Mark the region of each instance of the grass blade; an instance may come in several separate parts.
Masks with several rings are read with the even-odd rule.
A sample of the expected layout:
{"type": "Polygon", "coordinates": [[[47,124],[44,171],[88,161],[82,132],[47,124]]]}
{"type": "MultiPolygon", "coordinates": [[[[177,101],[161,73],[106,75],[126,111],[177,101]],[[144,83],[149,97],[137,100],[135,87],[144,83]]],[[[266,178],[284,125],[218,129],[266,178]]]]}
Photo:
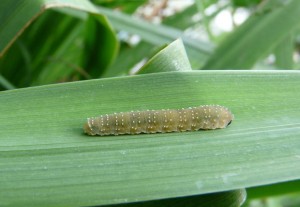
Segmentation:
{"type": "Polygon", "coordinates": [[[1,114],[0,119],[0,199],[3,205],[15,205],[39,206],[45,203],[52,205],[101,205],[158,199],[216,192],[299,179],[300,131],[299,109],[300,101],[298,97],[300,73],[295,71],[191,71],[189,72],[172,72],[103,79],[12,90],[0,93],[1,114]],[[178,133],[98,137],[87,137],[82,132],[82,127],[86,117],[109,113],[134,110],[176,108],[201,105],[202,104],[218,104],[228,106],[235,115],[235,120],[228,128],[220,130],[178,133]]]}

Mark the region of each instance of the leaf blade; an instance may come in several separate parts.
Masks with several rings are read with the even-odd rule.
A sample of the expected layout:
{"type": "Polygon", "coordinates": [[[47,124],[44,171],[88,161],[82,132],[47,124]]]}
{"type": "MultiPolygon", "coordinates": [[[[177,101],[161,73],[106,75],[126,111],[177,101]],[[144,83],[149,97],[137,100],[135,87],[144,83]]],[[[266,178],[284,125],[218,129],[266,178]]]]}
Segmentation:
{"type": "Polygon", "coordinates": [[[0,192],[0,200],[7,204],[36,206],[46,202],[50,205],[99,205],[174,197],[207,193],[299,179],[299,116],[297,92],[299,88],[300,73],[296,71],[194,71],[190,72],[175,72],[152,74],[53,85],[8,91],[0,93],[0,100],[2,111],[0,118],[1,129],[0,134],[0,181],[2,185],[0,192]],[[99,114],[144,109],[180,108],[202,104],[218,104],[228,106],[237,117],[231,126],[223,130],[110,137],[92,137],[84,136],[81,128],[85,118],[99,114]],[[264,170],[263,174],[258,173],[264,170]]]}

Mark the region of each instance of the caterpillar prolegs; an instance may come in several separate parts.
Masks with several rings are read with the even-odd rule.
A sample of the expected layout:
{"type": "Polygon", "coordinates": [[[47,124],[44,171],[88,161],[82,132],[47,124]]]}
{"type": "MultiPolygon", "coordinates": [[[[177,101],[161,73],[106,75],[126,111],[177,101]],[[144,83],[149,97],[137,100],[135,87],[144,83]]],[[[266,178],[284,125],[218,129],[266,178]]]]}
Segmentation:
{"type": "Polygon", "coordinates": [[[84,126],[84,132],[89,135],[98,135],[102,136],[107,135],[136,134],[145,133],[173,132],[192,131],[196,131],[200,129],[211,129],[224,128],[230,124],[234,117],[232,113],[225,107],[217,105],[204,105],[197,107],[192,107],[180,109],[153,110],[125,112],[101,115],[97,117],[88,118],[84,126]]]}

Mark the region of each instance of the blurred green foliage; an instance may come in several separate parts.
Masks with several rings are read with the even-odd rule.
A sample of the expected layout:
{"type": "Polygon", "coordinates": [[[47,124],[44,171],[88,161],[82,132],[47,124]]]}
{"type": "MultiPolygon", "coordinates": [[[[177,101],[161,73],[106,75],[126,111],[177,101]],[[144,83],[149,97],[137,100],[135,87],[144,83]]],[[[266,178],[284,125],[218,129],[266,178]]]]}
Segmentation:
{"type": "MultiPolygon", "coordinates": [[[[297,18],[299,1],[290,1],[286,3],[276,0],[250,0],[244,1],[234,0],[223,3],[213,0],[200,1],[204,10],[212,7],[213,12],[202,18],[196,17],[204,13],[198,12],[196,5],[190,5],[171,15],[164,16],[164,10],[171,9],[165,6],[168,1],[149,5],[145,11],[153,9],[148,18],[160,18],[162,24],[153,27],[144,20],[133,17],[118,16],[120,12],[129,15],[134,14],[138,8],[142,9],[147,6],[147,1],[129,1],[93,0],[92,3],[103,8],[109,8],[113,12],[108,16],[120,41],[120,48],[113,46],[111,36],[107,29],[107,25],[101,24],[94,15],[88,15],[78,10],[48,10],[44,12],[34,21],[29,26],[14,42],[7,52],[2,54],[0,61],[0,69],[1,77],[0,86],[3,91],[9,85],[18,88],[53,83],[88,79],[92,78],[120,76],[129,74],[131,68],[140,64],[163,44],[169,43],[177,37],[182,37],[193,69],[220,69],[271,68],[294,69],[299,63],[296,51],[297,21],[291,21],[297,18]],[[241,25],[236,28],[230,33],[213,34],[213,39],[205,39],[205,30],[215,30],[214,18],[224,11],[231,11],[233,19],[237,8],[241,6],[250,8],[249,12],[253,14],[241,25]],[[196,39],[187,35],[185,31],[193,31],[193,36],[199,35],[196,39]],[[264,11],[269,11],[273,8],[272,12],[260,13],[258,17],[256,11],[264,11]],[[203,20],[209,23],[209,27],[203,27],[203,20]],[[157,34],[165,38],[157,42],[157,34]],[[212,55],[212,47],[217,47],[212,55]],[[131,32],[142,31],[137,35],[131,32]],[[147,33],[141,32],[149,28],[147,33]],[[155,27],[160,28],[156,32],[155,27]],[[131,24],[127,26],[129,20],[131,24]]],[[[6,24],[5,13],[3,13],[2,29],[6,24]]],[[[3,0],[2,9],[7,4],[3,0]]],[[[2,42],[6,45],[10,42],[2,42]]],[[[1,30],[4,36],[4,30],[1,30]]]]}

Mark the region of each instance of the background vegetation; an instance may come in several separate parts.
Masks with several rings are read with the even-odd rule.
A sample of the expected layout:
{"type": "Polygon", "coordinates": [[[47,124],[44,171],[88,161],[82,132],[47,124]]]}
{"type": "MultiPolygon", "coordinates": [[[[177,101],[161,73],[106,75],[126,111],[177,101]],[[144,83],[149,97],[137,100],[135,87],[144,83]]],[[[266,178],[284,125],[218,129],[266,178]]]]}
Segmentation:
{"type": "Polygon", "coordinates": [[[195,0],[182,6],[183,0],[140,1],[116,0],[41,0],[37,1],[23,0],[1,0],[0,6],[0,206],[114,206],[236,206],[255,207],[299,206],[300,172],[300,112],[298,108],[300,104],[299,39],[300,0],[195,0]],[[229,128],[223,130],[110,137],[90,137],[83,135],[81,127],[87,117],[108,113],[136,110],[189,107],[204,104],[218,104],[228,106],[235,115],[235,120],[229,128]],[[230,27],[220,28],[219,21],[230,27]]]}

